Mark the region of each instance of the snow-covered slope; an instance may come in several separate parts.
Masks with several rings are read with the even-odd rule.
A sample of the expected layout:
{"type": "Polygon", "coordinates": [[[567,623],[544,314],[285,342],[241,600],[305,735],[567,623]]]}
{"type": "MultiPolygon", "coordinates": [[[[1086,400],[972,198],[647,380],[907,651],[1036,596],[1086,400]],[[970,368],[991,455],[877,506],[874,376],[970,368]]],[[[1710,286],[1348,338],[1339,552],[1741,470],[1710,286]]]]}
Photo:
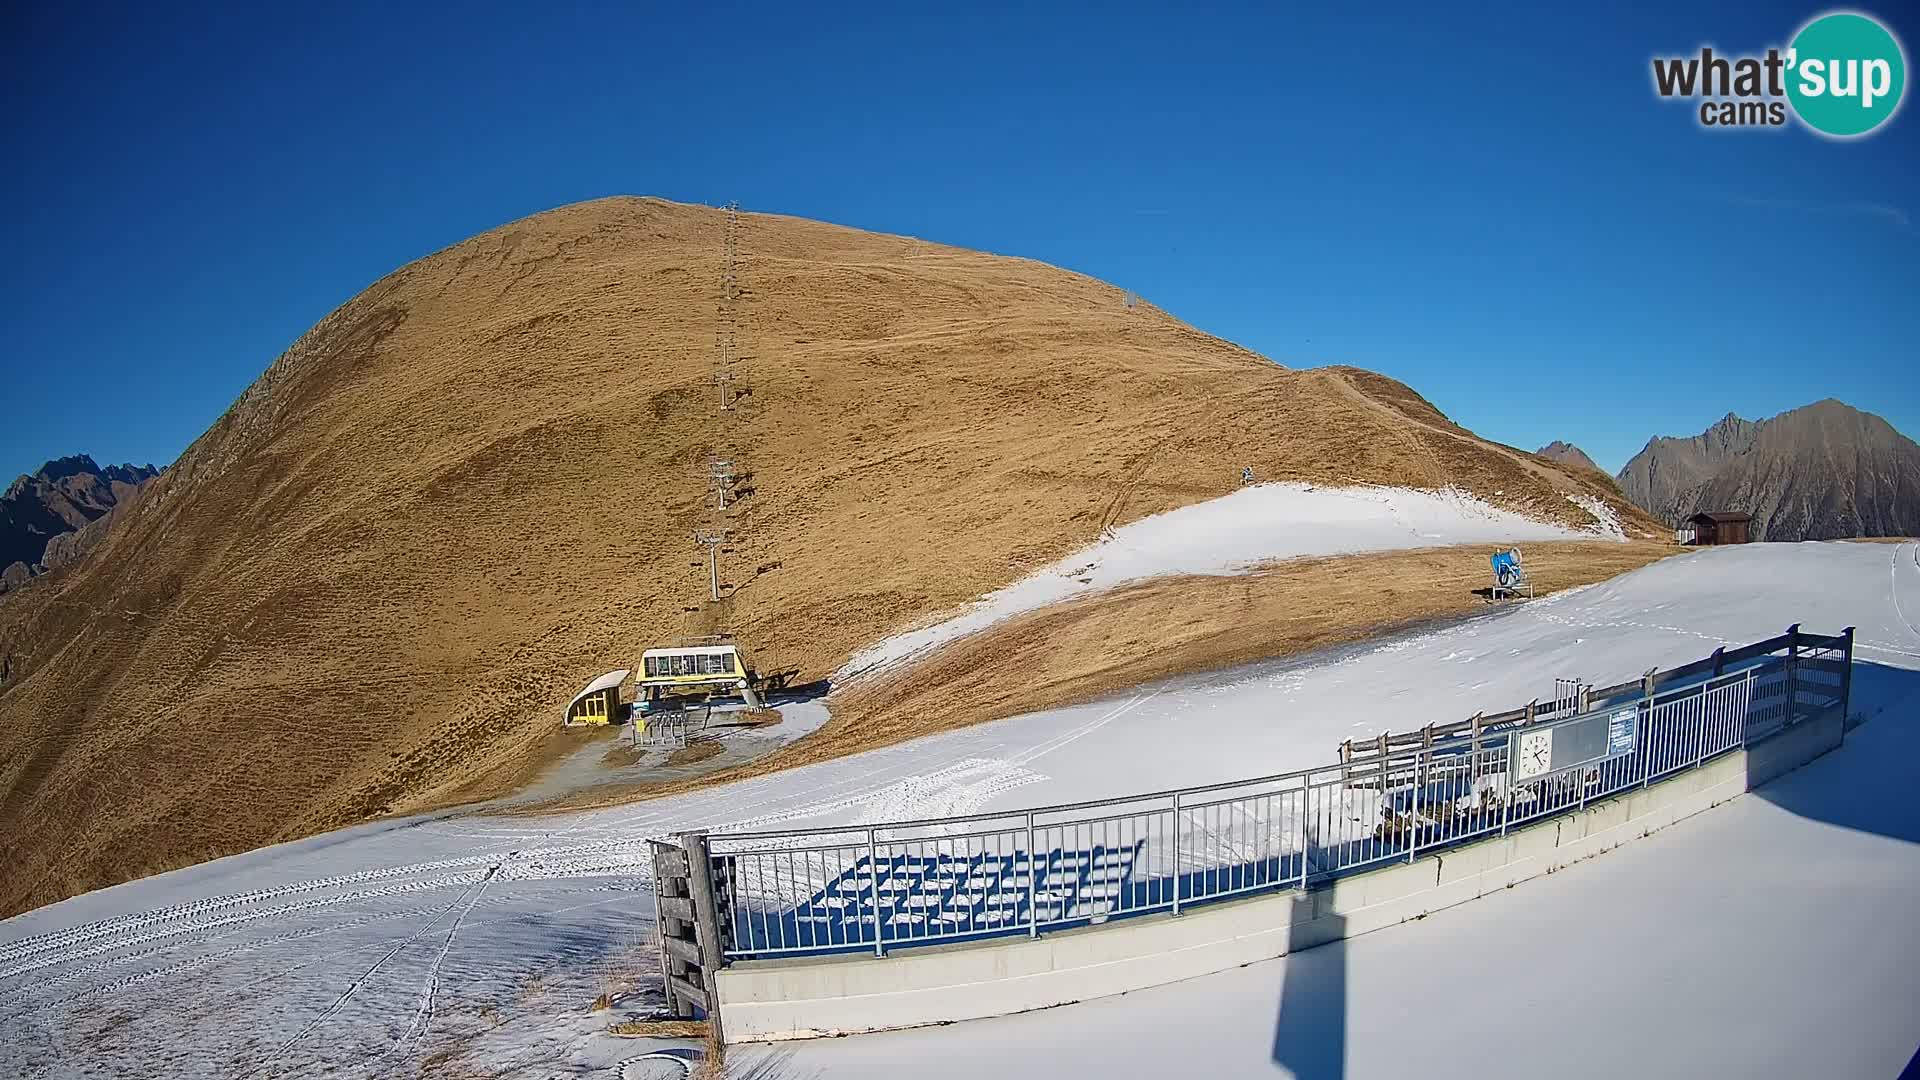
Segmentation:
{"type": "Polygon", "coordinates": [[[937,1028],[734,1051],[732,1063],[744,1071],[771,1060],[787,1075],[890,1080],[909,1059],[925,1080],[1020,1075],[1055,1047],[1071,1046],[1075,1069],[1095,1076],[1240,1078],[1492,1080],[1505,1077],[1612,1080],[1621,1077],[1895,1078],[1920,1043],[1920,926],[1911,915],[1920,884],[1920,824],[1911,809],[1912,763],[1920,758],[1919,674],[1861,681],[1865,706],[1888,710],[1851,734],[1841,749],[1742,798],[1590,862],[1401,926],[1266,963],[1064,1008],[937,1028]]]}
{"type": "Polygon", "coordinates": [[[1567,497],[1595,517],[1595,525],[1583,531],[1538,521],[1455,490],[1428,491],[1378,486],[1328,487],[1291,483],[1250,485],[1228,495],[1131,522],[1094,544],[980,600],[961,613],[889,637],[856,654],[835,676],[842,680],[897,661],[977,631],[1014,615],[1145,578],[1179,575],[1230,575],[1283,559],[1465,544],[1578,539],[1625,540],[1618,517],[1602,500],[1567,497]]]}
{"type": "MultiPolygon", "coordinates": [[[[681,827],[878,820],[1068,800],[1223,779],[1327,761],[1341,737],[1444,720],[1546,694],[1559,674],[1610,682],[1801,624],[1822,632],[1857,625],[1861,659],[1883,665],[1863,680],[1856,707],[1886,709],[1861,731],[1870,739],[1908,738],[1920,719],[1893,691],[1920,663],[1920,569],[1915,546],[1835,543],[1716,549],[1666,561],[1608,583],[1370,648],[1179,680],[1115,700],[1014,718],[707,791],[627,807],[551,818],[460,816],[380,823],[242,855],[96,892],[0,923],[0,1077],[180,1077],[331,1073],[341,1077],[407,1075],[427,1056],[476,1065],[478,1074],[532,1080],[591,1072],[641,1053],[633,1044],[601,1035],[609,1016],[585,1011],[602,989],[658,962],[640,942],[653,923],[646,837],[681,827]]],[[[1684,893],[1675,920],[1769,904],[1776,918],[1800,919],[1783,890],[1842,888],[1822,877],[1860,858],[1866,887],[1909,896],[1920,881],[1914,843],[1828,848],[1838,862],[1814,862],[1783,827],[1766,823],[1733,838],[1753,876],[1723,885],[1701,850],[1675,860],[1663,888],[1617,900],[1634,911],[1684,893]]],[[[1911,929],[1884,924],[1884,907],[1865,903],[1826,924],[1828,945],[1878,966],[1843,963],[1805,980],[1782,961],[1772,991],[1849,1001],[1907,990],[1897,969],[1915,953],[1911,929]]],[[[1596,992],[1609,989],[1607,957],[1542,971],[1487,948],[1464,952],[1493,966],[1484,978],[1446,951],[1434,953],[1422,1000],[1496,1003],[1598,1006],[1568,997],[1594,972],[1596,992]]],[[[1500,901],[1516,941],[1583,924],[1554,889],[1519,888],[1500,901]]],[[[1745,939],[1707,925],[1656,940],[1752,982],[1752,958],[1722,955],[1745,939]]],[[[1787,1004],[1755,1013],[1771,1038],[1854,1036],[1822,1027],[1832,1013],[1787,1004]]],[[[1653,977],[1636,985],[1630,1026],[1663,1006],[1675,1014],[1698,1005],[1691,986],[1653,977]]],[[[1412,1007],[1401,997],[1361,998],[1386,978],[1355,975],[1347,1015],[1380,1024],[1412,1007]]],[[[1490,1046],[1434,1024],[1407,1045],[1485,1058],[1490,1046]]],[[[1144,1023],[1102,1030],[1117,1052],[1183,1033],[1144,1023]]],[[[1699,1040],[1747,1040],[1720,1011],[1700,1028],[1699,1040]]],[[[1610,875],[1640,856],[1629,847],[1581,873],[1610,875]]],[[[835,1076],[851,1058],[819,1060],[801,1071],[835,1076]]],[[[1913,761],[1904,744],[1889,742],[1873,761],[1913,761]]],[[[1272,1030],[1235,1035],[1258,1046],[1272,1030]]]]}

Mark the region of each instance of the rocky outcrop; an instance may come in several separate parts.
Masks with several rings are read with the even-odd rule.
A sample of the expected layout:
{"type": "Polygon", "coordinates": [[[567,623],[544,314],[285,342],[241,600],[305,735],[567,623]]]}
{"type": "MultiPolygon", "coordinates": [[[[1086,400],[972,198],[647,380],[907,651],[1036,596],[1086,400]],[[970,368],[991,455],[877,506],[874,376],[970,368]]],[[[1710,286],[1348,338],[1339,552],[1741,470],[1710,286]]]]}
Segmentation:
{"type": "Polygon", "coordinates": [[[1568,442],[1556,440],[1535,451],[1536,455],[1563,465],[1576,467],[1605,475],[1604,471],[1586,454],[1578,447],[1568,442]]]}
{"type": "Polygon", "coordinates": [[[100,530],[95,530],[91,539],[70,539],[100,522],[160,472],[156,467],[128,465],[99,466],[88,455],[75,455],[50,461],[35,473],[19,476],[0,496],[0,565],[9,569],[0,579],[0,589],[16,587],[29,575],[75,559],[96,541],[100,530]],[[24,573],[13,571],[14,563],[24,567],[24,573]]]}
{"type": "Polygon", "coordinates": [[[1655,437],[1616,477],[1626,496],[1653,515],[1675,525],[1701,511],[1739,511],[1753,515],[1753,540],[1830,539],[1863,536],[1908,536],[1920,534],[1920,447],[1879,417],[1830,398],[1762,421],[1748,421],[1730,413],[1698,436],[1687,438],[1655,437]]]}

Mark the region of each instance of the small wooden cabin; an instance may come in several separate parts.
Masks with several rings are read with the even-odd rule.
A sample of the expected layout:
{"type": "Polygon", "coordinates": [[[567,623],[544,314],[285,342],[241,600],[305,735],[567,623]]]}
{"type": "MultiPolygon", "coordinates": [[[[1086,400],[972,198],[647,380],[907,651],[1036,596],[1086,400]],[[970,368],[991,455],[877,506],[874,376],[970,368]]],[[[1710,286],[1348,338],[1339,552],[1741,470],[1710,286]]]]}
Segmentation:
{"type": "Polygon", "coordinates": [[[630,673],[629,669],[619,669],[599,676],[571,700],[564,713],[563,724],[568,727],[578,724],[607,725],[619,719],[619,688],[630,673]]]}
{"type": "Polygon", "coordinates": [[[1750,538],[1751,515],[1739,512],[1701,512],[1692,516],[1688,522],[1692,530],[1692,539],[1690,543],[1696,546],[1711,546],[1748,543],[1750,538]]]}

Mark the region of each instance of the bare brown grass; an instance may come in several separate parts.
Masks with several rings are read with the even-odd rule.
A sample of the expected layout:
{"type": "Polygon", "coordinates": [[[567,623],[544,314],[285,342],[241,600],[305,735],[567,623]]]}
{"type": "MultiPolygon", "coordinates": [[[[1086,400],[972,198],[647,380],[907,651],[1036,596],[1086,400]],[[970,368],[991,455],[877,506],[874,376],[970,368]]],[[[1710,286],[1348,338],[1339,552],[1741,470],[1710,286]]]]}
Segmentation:
{"type": "MultiPolygon", "coordinates": [[[[757,761],[689,782],[653,783],[596,789],[549,805],[573,807],[601,805],[755,776],[1008,716],[1094,699],[1175,674],[1210,670],[1357,641],[1402,627],[1486,610],[1487,547],[1453,547],[1290,561],[1266,570],[1234,577],[1200,576],[1151,580],[1015,617],[944,647],[904,668],[854,685],[835,695],[833,718],[820,731],[757,761]]],[[[1526,545],[1527,565],[1541,595],[1608,579],[1685,551],[1671,544],[1643,541],[1624,544],[1572,541],[1526,545]]]]}
{"type": "Polygon", "coordinates": [[[609,1033],[625,1037],[671,1038],[681,1039],[705,1039],[709,1032],[709,1025],[702,1021],[626,1021],[610,1025],[609,1033]]]}

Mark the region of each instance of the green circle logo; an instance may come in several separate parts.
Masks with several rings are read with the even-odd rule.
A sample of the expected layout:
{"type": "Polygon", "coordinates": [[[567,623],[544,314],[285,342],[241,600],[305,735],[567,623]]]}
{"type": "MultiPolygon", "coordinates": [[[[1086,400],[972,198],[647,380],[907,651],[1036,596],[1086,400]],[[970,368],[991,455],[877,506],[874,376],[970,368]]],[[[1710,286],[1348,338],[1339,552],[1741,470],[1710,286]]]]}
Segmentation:
{"type": "Polygon", "coordinates": [[[1880,22],[1858,13],[1840,12],[1820,16],[1801,29],[1792,42],[1788,54],[1788,98],[1801,120],[1818,132],[1837,137],[1852,137],[1870,132],[1888,120],[1897,111],[1905,91],[1905,58],[1900,44],[1880,22]]]}

